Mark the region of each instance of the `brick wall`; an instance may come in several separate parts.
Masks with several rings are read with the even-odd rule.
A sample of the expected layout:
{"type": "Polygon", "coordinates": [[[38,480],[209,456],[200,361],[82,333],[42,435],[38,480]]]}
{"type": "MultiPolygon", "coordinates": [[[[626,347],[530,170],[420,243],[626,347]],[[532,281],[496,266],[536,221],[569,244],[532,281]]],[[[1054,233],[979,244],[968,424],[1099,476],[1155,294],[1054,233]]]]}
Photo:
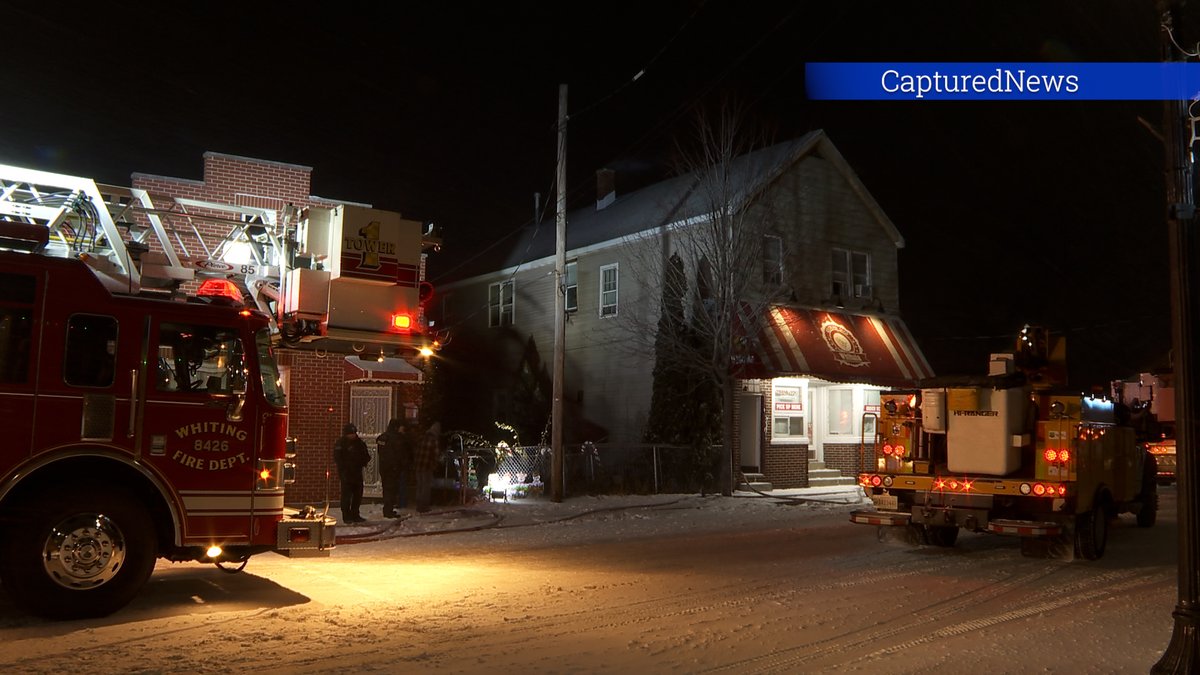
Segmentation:
{"type": "Polygon", "coordinates": [[[289,433],[297,439],[296,482],[287,488],[286,500],[291,504],[323,503],[326,493],[333,501],[339,497],[336,470],[332,462],[332,448],[348,415],[349,391],[344,382],[344,361],[340,355],[326,355],[322,358],[318,351],[280,350],[278,357],[281,365],[289,369],[289,433]]]}
{"type": "MultiPolygon", "coordinates": [[[[841,444],[825,443],[824,448],[824,460],[827,468],[838,469],[843,476],[852,477],[857,476],[859,472],[859,443],[841,444]]],[[[871,449],[868,445],[867,451],[868,463],[871,449]]]]}
{"type": "Polygon", "coordinates": [[[767,467],[763,471],[772,486],[778,488],[793,488],[808,487],[808,462],[809,456],[808,445],[773,445],[767,446],[765,454],[767,467]]]}
{"type": "MultiPolygon", "coordinates": [[[[739,383],[742,391],[761,393],[763,402],[762,427],[759,432],[762,451],[760,471],[773,486],[779,488],[808,487],[808,445],[771,445],[770,430],[772,405],[770,380],[743,380],[739,383]]],[[[734,412],[734,428],[733,437],[739,440],[742,421],[740,406],[735,401],[734,412]]],[[[741,466],[741,448],[735,444],[734,455],[734,466],[741,466]]]]}

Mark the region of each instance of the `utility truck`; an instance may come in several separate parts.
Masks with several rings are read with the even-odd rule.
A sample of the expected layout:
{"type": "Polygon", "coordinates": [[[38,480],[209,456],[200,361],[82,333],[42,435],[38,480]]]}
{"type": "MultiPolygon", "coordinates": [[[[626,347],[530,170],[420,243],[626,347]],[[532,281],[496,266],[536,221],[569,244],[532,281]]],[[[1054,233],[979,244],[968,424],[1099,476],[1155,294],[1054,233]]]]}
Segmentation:
{"type": "Polygon", "coordinates": [[[1133,514],[1139,527],[1154,526],[1158,507],[1156,462],[1129,423],[1129,410],[1105,392],[1071,393],[1057,389],[1045,376],[1045,367],[1028,367],[1029,353],[994,355],[988,376],[934,380],[917,389],[882,392],[873,452],[862,449],[864,469],[858,479],[875,507],[850,513],[853,523],[905,530],[919,543],[953,547],[961,530],[1019,536],[1024,554],[1049,554],[1095,560],[1105,554],[1110,522],[1123,513],[1133,514]]]}

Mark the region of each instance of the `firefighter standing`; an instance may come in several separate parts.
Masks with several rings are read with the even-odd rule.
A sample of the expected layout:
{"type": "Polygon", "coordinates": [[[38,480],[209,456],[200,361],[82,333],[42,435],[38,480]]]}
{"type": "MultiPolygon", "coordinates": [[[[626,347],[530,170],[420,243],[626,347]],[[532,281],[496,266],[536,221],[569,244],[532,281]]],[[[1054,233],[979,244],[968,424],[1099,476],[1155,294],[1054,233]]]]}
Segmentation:
{"type": "Polygon", "coordinates": [[[383,503],[383,515],[388,518],[396,517],[396,511],[407,507],[407,481],[412,454],[409,440],[402,428],[402,419],[394,418],[389,421],[386,431],[377,437],[377,444],[383,503]]]}
{"type": "Polygon", "coordinates": [[[360,512],[363,493],[363,469],[369,464],[371,457],[366,445],[358,435],[354,424],[346,424],[342,430],[342,435],[335,444],[333,451],[334,459],[338,471],[340,484],[340,501],[343,523],[360,523],[365,521],[360,512]]]}

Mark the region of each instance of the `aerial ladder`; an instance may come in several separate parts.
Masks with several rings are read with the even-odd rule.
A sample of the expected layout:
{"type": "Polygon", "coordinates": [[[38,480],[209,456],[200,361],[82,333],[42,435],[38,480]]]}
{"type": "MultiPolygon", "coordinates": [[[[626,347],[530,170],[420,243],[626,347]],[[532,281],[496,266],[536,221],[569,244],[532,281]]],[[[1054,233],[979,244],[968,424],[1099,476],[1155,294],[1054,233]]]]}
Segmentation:
{"type": "Polygon", "coordinates": [[[183,297],[209,278],[234,280],[245,300],[274,318],[276,338],[291,346],[360,354],[368,347],[407,357],[406,350],[431,350],[442,342],[425,321],[422,307],[432,294],[432,287],[418,277],[424,251],[440,247],[440,240],[420,223],[404,220],[398,214],[357,205],[300,208],[289,204],[280,209],[228,204],[176,196],[151,195],[146,189],[99,184],[92,179],[0,164],[0,246],[84,260],[113,293],[183,297]],[[357,249],[371,250],[376,269],[398,270],[394,276],[357,270],[355,250],[342,250],[343,241],[357,249]],[[383,265],[379,265],[379,252],[385,251],[383,265]]]}

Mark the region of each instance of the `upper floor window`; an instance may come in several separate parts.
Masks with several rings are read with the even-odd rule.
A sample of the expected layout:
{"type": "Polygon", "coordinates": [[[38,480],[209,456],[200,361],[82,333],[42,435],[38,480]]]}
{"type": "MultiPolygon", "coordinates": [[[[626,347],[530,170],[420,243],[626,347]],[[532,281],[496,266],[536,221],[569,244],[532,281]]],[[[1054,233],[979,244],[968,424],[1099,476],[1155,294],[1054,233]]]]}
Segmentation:
{"type": "Polygon", "coordinates": [[[578,282],[577,269],[578,265],[576,261],[566,262],[564,283],[565,302],[565,311],[572,312],[578,310],[578,282]]]}
{"type": "Polygon", "coordinates": [[[762,276],[763,283],[768,285],[777,286],[783,284],[783,246],[781,237],[772,235],[765,235],[763,239],[762,276]]]}
{"type": "Polygon", "coordinates": [[[613,316],[617,315],[618,295],[618,264],[614,263],[600,267],[600,308],[599,313],[601,317],[613,316]]]}
{"type": "Polygon", "coordinates": [[[514,314],[514,284],[513,279],[502,282],[494,283],[489,286],[489,327],[512,325],[514,314]]]}
{"type": "Polygon", "coordinates": [[[831,293],[842,298],[873,298],[870,257],[868,253],[835,248],[832,252],[831,268],[832,272],[831,283],[831,293]]]}

